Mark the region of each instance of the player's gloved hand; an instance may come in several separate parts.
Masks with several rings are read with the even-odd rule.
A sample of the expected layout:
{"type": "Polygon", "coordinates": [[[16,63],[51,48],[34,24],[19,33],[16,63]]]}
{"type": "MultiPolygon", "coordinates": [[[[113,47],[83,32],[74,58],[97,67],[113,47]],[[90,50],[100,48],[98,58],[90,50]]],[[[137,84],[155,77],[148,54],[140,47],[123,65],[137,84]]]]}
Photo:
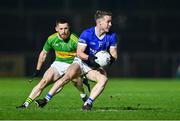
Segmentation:
{"type": "Polygon", "coordinates": [[[32,78],[37,77],[39,74],[40,72],[41,71],[36,69],[32,76],[32,78]]]}
{"type": "Polygon", "coordinates": [[[116,60],[111,54],[110,61],[110,65],[112,65],[115,61],[116,60]]]}
{"type": "Polygon", "coordinates": [[[31,75],[31,79],[28,81],[31,82],[35,79],[34,78],[38,76],[40,72],[41,71],[36,69],[32,76],[31,75]]]}
{"type": "Polygon", "coordinates": [[[97,57],[93,55],[89,55],[88,58],[88,60],[91,65],[91,67],[95,68],[99,68],[101,66],[99,64],[95,62],[95,59],[97,59],[97,57]]]}

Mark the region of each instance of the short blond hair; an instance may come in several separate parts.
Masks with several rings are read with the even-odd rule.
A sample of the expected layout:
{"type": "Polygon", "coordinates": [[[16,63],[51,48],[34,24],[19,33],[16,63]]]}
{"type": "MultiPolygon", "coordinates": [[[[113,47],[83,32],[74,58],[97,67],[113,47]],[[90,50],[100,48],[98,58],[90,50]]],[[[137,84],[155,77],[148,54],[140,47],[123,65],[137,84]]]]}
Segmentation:
{"type": "Polygon", "coordinates": [[[112,12],[108,11],[101,10],[97,10],[94,16],[95,21],[100,18],[102,18],[107,15],[110,16],[112,16],[112,12]]]}

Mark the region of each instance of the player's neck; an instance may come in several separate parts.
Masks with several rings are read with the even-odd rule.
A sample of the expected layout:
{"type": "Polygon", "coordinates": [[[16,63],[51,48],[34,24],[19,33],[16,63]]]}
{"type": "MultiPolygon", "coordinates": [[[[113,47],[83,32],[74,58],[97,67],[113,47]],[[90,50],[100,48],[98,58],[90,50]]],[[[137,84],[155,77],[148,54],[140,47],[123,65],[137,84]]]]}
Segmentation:
{"type": "Polygon", "coordinates": [[[95,30],[96,36],[100,37],[99,38],[105,35],[105,31],[104,31],[98,27],[96,25],[95,30]]]}

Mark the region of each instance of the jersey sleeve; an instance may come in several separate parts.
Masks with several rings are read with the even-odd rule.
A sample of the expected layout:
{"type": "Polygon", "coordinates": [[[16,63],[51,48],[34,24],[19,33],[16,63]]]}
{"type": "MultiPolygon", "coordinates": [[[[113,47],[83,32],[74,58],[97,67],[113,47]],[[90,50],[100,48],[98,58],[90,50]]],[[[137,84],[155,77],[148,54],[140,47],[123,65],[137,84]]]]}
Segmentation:
{"type": "Polygon", "coordinates": [[[84,31],[83,31],[80,36],[78,42],[78,44],[82,44],[86,45],[87,44],[88,32],[84,31]]]}
{"type": "Polygon", "coordinates": [[[110,46],[111,47],[117,47],[117,42],[118,38],[116,33],[113,33],[111,37],[110,46]]]}
{"type": "Polygon", "coordinates": [[[52,49],[51,42],[48,38],[43,47],[43,51],[44,50],[48,52],[52,49]]]}

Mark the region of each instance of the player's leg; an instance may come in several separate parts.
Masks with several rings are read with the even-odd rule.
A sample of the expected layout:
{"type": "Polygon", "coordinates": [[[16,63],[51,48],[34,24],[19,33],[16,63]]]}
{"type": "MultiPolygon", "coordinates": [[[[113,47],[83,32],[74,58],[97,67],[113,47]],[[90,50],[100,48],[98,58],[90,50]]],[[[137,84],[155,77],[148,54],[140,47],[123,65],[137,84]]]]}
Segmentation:
{"type": "Polygon", "coordinates": [[[87,99],[88,98],[87,94],[86,94],[84,89],[83,86],[82,78],[80,77],[78,77],[76,78],[71,81],[75,87],[79,90],[80,94],[80,96],[83,102],[85,102],[87,99]]]}
{"type": "Polygon", "coordinates": [[[64,76],[60,79],[55,82],[53,86],[47,94],[44,99],[40,99],[37,101],[44,102],[42,103],[44,104],[39,107],[44,107],[47,103],[47,102],[51,100],[54,95],[59,88],[63,88],[65,84],[66,84],[71,80],[74,78],[78,77],[80,73],[80,66],[78,64],[74,63],[68,68],[68,69],[64,76]]]}
{"type": "Polygon", "coordinates": [[[88,79],[96,81],[96,83],[94,87],[92,89],[90,93],[90,96],[89,97],[84,104],[82,108],[84,110],[90,110],[92,108],[92,104],[95,99],[101,94],[106,84],[108,79],[106,75],[106,72],[103,70],[91,70],[93,71],[89,71],[86,76],[87,76],[88,79]]]}
{"type": "Polygon", "coordinates": [[[48,84],[54,80],[58,79],[60,76],[58,72],[55,68],[51,67],[45,72],[45,75],[44,73],[43,77],[39,83],[33,88],[30,94],[23,104],[23,105],[16,107],[19,108],[28,107],[31,102],[32,104],[32,101],[40,95],[42,91],[48,84]]]}
{"type": "Polygon", "coordinates": [[[33,99],[34,99],[40,95],[42,91],[47,85],[48,83],[49,85],[49,83],[54,81],[60,77],[60,75],[56,69],[52,67],[50,67],[45,73],[42,79],[33,89],[30,95],[28,96],[33,99]]]}

